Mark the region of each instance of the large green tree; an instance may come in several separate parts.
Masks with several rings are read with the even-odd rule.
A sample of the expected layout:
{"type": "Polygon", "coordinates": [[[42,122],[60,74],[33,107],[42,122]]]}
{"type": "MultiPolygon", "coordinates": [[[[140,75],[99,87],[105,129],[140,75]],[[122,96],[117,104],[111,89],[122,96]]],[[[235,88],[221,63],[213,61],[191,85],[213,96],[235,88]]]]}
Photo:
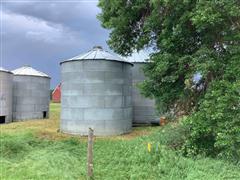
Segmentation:
{"type": "Polygon", "coordinates": [[[193,133],[186,146],[195,153],[202,152],[220,154],[226,149],[232,148],[231,152],[228,151],[228,155],[236,154],[234,147],[239,147],[240,139],[240,98],[240,28],[240,0],[100,0],[99,5],[103,11],[99,16],[103,26],[111,30],[110,37],[108,43],[113,50],[118,53],[125,56],[129,55],[136,50],[140,50],[150,46],[155,52],[151,54],[150,59],[144,70],[148,79],[140,85],[143,94],[156,99],[160,107],[167,111],[174,109],[176,113],[180,111],[186,114],[191,115],[187,122],[193,133]],[[236,137],[233,142],[227,145],[226,144],[232,137],[236,137]],[[196,81],[194,78],[197,74],[203,76],[196,81]],[[224,131],[223,128],[228,128],[229,125],[231,132],[224,131]]]}

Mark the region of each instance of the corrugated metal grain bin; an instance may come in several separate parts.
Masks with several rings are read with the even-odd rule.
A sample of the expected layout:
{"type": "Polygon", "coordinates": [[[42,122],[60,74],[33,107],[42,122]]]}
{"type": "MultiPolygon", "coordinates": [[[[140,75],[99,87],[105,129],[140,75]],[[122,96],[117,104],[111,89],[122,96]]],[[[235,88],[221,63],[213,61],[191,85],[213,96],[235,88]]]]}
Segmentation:
{"type": "Polygon", "coordinates": [[[70,59],[61,63],[62,87],[62,100],[61,123],[60,127],[62,132],[72,134],[87,135],[89,127],[94,128],[94,134],[102,136],[123,134],[131,131],[132,125],[132,99],[131,95],[132,79],[132,64],[128,62],[124,61],[120,58],[105,51],[101,47],[97,46],[93,48],[93,49],[86,53],[70,59]]]}
{"type": "Polygon", "coordinates": [[[132,94],[133,102],[133,123],[136,124],[149,124],[154,121],[155,121],[157,117],[156,115],[155,108],[155,104],[154,100],[147,98],[140,94],[140,90],[138,89],[136,85],[139,83],[144,81],[145,79],[144,73],[142,69],[145,63],[146,62],[133,62],[134,66],[132,70],[133,82],[132,94]]]}
{"type": "Polygon", "coordinates": [[[13,74],[9,71],[6,70],[2,68],[0,68],[0,124],[5,123],[13,122],[12,121],[12,97],[13,79],[13,74]]]}
{"type": "Polygon", "coordinates": [[[36,70],[29,66],[25,66],[20,68],[13,71],[14,75],[13,82],[14,87],[13,90],[13,119],[14,121],[18,121],[32,119],[44,119],[49,117],[50,90],[50,77],[47,75],[43,73],[36,70]]]}

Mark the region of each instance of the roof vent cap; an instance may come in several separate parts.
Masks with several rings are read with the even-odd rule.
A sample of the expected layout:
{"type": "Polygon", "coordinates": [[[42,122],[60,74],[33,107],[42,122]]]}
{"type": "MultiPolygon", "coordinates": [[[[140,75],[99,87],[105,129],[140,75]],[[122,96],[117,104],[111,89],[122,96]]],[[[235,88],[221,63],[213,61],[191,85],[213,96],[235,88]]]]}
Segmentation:
{"type": "Polygon", "coordinates": [[[26,64],[22,67],[32,67],[28,64],[26,64]]]}

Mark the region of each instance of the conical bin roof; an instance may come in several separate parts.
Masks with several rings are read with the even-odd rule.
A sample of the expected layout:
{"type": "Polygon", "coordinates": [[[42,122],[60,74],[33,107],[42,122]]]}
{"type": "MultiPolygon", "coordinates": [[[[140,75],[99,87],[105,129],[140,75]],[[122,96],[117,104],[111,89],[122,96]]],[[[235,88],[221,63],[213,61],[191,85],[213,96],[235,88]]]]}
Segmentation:
{"type": "Polygon", "coordinates": [[[0,71],[3,72],[12,73],[12,72],[7,70],[2,67],[0,67],[0,71]]]}
{"type": "Polygon", "coordinates": [[[133,64],[127,61],[126,61],[120,57],[114,54],[112,54],[107,51],[103,50],[104,49],[100,46],[94,46],[93,49],[92,49],[86,53],[81,54],[72,58],[66,60],[60,63],[61,64],[65,62],[73,61],[90,60],[103,60],[116,61],[123,62],[131,64],[133,64]]]}
{"type": "Polygon", "coordinates": [[[12,71],[14,75],[19,75],[34,76],[45,77],[50,78],[48,75],[33,68],[29,66],[23,66],[23,67],[16,69],[12,71]]]}

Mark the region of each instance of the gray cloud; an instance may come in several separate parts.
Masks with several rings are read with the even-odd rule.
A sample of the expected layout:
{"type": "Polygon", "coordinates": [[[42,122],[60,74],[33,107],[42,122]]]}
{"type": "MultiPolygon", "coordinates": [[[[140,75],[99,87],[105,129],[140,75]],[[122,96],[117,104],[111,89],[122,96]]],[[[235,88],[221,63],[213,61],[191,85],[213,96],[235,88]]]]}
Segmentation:
{"type": "Polygon", "coordinates": [[[90,49],[96,44],[101,45],[105,48],[108,49],[106,42],[108,38],[108,31],[102,28],[96,16],[100,11],[97,7],[97,2],[89,2],[85,1],[79,2],[49,2],[32,2],[3,3],[2,21],[2,25],[3,61],[3,66],[9,69],[13,69],[26,64],[32,65],[34,67],[49,74],[52,78],[52,88],[60,81],[59,62],[64,59],[69,58],[86,51],[90,49]]]}

